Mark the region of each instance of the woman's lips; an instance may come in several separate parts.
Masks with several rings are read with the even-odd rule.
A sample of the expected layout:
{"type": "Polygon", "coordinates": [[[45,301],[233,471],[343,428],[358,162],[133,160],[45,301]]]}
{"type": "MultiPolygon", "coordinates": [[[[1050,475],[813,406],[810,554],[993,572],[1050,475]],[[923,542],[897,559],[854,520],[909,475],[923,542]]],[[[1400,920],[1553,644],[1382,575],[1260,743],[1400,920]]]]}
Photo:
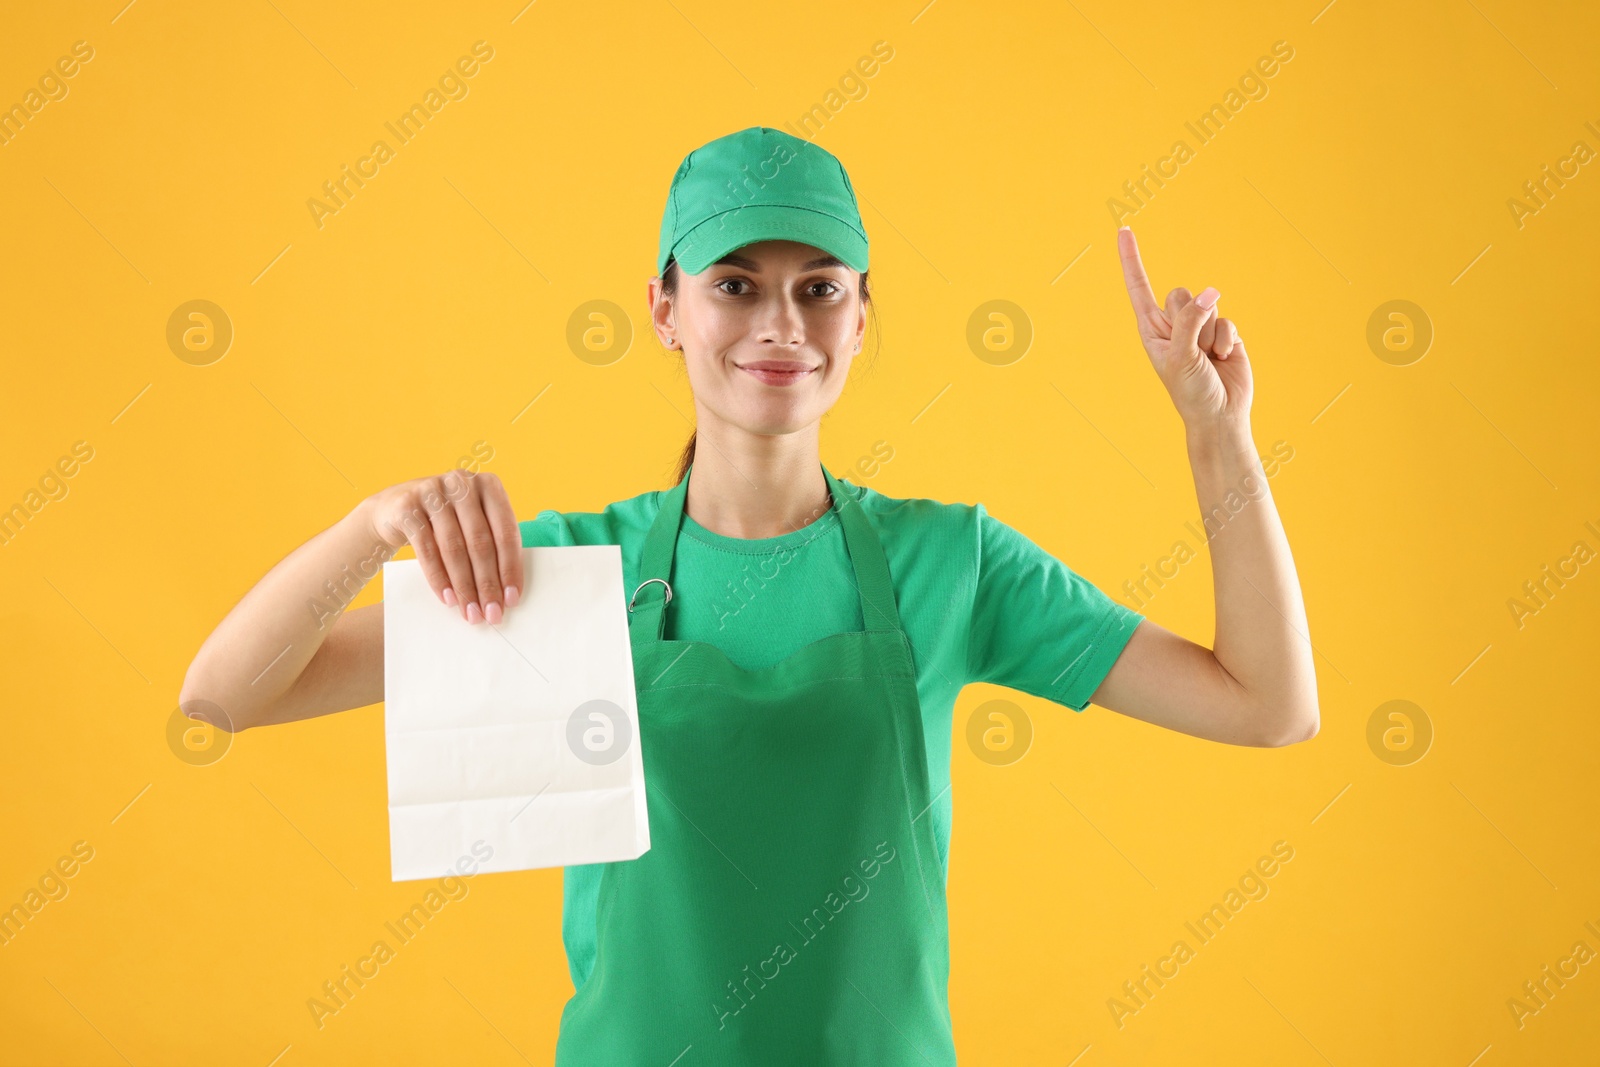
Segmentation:
{"type": "Polygon", "coordinates": [[[777,386],[788,386],[802,380],[815,369],[801,364],[763,363],[741,365],[739,368],[765,384],[777,386]]]}

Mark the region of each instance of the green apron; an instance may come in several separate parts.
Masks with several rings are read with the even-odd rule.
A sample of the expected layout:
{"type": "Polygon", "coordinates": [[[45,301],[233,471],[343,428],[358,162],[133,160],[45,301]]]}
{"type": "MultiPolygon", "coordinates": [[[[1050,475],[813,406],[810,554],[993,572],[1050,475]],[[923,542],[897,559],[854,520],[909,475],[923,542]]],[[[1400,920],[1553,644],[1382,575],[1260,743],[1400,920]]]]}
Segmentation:
{"type": "Polygon", "coordinates": [[[949,957],[946,897],[937,856],[922,724],[911,646],[901,627],[883,549],[854,496],[823,468],[842,522],[866,629],[823,637],[763,670],[743,670],[711,643],[664,639],[672,562],[691,470],[665,495],[644,547],[629,619],[652,848],[638,859],[605,864],[597,893],[597,956],[591,974],[562,1011],[556,1067],[703,1067],[707,1065],[849,1065],[943,1067],[956,1062],[947,994],[949,957]]]}

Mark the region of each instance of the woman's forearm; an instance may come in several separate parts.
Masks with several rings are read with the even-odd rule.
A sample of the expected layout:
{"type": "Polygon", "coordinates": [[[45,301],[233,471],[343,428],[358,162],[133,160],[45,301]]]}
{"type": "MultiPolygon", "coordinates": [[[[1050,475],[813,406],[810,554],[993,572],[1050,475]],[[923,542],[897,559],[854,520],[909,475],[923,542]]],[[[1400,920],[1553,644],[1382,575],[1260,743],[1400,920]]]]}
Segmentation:
{"type": "Polygon", "coordinates": [[[432,592],[470,624],[499,624],[505,611],[517,605],[524,578],[520,531],[504,487],[496,475],[455,469],[444,474],[406,481],[379,491],[356,506],[348,515],[285,557],[240,600],[205,642],[189,668],[180,695],[180,706],[189,715],[230,731],[305,718],[377,703],[384,698],[382,611],[375,605],[345,614],[346,607],[398,549],[410,544],[432,592]]]}
{"type": "Polygon", "coordinates": [[[1229,420],[1187,429],[1187,446],[1212,559],[1216,607],[1215,658],[1249,696],[1266,735],[1292,741],[1308,739],[1318,731],[1319,715],[1313,655],[1305,609],[1290,548],[1257,453],[1248,421],[1229,420]]]}
{"type": "Polygon", "coordinates": [[[273,721],[272,708],[296,683],[329,634],[342,611],[395,551],[376,534],[365,502],[339,521],[290,553],[249,590],[210,635],[189,667],[179,702],[193,716],[192,706],[198,704],[198,717],[210,720],[218,707],[227,720],[212,724],[233,731],[273,721]]]}

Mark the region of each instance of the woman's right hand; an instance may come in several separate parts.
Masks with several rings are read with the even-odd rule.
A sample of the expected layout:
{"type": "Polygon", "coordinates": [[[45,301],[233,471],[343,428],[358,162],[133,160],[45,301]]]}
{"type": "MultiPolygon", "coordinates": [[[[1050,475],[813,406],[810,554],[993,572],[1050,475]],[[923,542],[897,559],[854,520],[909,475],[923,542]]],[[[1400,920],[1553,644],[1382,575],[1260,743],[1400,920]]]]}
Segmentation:
{"type": "Polygon", "coordinates": [[[504,609],[515,606],[524,587],[521,534],[503,485],[497,475],[455,468],[444,474],[412,480],[382,490],[358,504],[376,537],[395,550],[411,544],[430,587],[445,605],[458,608],[469,623],[500,623],[504,609]]]}

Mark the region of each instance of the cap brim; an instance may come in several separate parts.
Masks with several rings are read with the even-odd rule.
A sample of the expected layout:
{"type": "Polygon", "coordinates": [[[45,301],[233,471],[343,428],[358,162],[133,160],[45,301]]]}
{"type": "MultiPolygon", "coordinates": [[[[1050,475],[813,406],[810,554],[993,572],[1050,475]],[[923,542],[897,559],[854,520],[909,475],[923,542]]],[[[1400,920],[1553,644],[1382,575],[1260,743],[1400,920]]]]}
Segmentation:
{"type": "Polygon", "coordinates": [[[737,248],[763,240],[789,240],[811,245],[831,254],[859,273],[868,269],[868,241],[854,227],[832,216],[811,209],[779,205],[746,205],[712,217],[684,235],[674,247],[671,255],[685,274],[696,275],[737,248]]]}

